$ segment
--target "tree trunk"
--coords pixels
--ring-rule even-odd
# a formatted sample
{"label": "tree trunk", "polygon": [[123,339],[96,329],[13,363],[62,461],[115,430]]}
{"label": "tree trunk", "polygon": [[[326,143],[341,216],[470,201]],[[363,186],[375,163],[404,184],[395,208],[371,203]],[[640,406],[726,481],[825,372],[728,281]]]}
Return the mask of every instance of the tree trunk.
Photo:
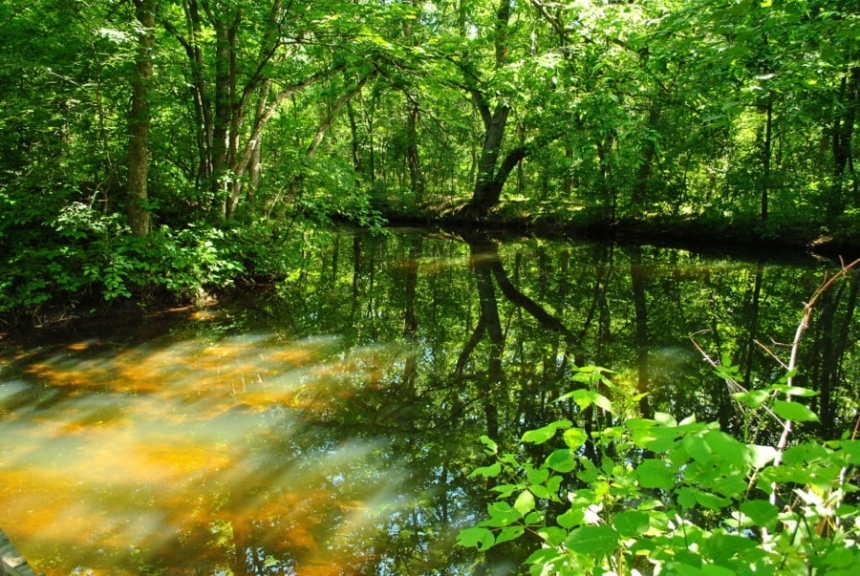
{"label": "tree trunk", "polygon": [[652,103],[649,112],[646,128],[650,133],[646,138],[644,143],[643,158],[636,175],[636,181],[633,189],[632,202],[634,215],[638,216],[642,214],[645,209],[647,204],[648,188],[653,169],[654,160],[657,154],[657,145],[655,141],[657,137],[657,123],[659,120],[661,111],[657,105]]}
{"label": "tree trunk", "polygon": [[772,134],[773,106],[773,96],[769,95],[767,101],[765,111],[766,115],[765,134],[763,146],[763,169],[761,191],[761,222],[768,220],[769,210],[769,192],[771,185]]}
{"label": "tree trunk", "polygon": [[[638,370],[637,393],[641,394],[648,394],[650,390],[649,357],[649,341],[647,323],[647,307],[645,275],[641,255],[641,249],[638,245],[631,248],[630,258],[631,268],[631,280],[633,291],[633,298],[635,314],[635,341],[637,349],[637,364]],[[653,410],[646,395],[639,402],[641,415],[645,418],[653,418]]]}
{"label": "tree trunk", "polygon": [[135,16],[140,26],[134,69],[131,80],[132,90],[132,99],[129,126],[128,167],[128,222],[133,234],[142,237],[148,236],[151,226],[151,214],[147,205],[148,197],[147,183],[149,158],[149,144],[151,121],[151,105],[149,99],[149,90],[153,74],[152,53],[154,46],[154,33],[156,0],[134,0]]}
{"label": "tree trunk", "polygon": [[233,16],[233,22],[228,22],[228,14],[209,15],[215,27],[215,112],[213,126],[212,161],[212,174],[209,188],[213,194],[213,210],[222,217],[226,217],[228,210],[228,181],[229,153],[232,139],[231,130],[234,126],[235,82],[235,42],[236,30],[241,17],[238,9]]}
{"label": "tree trunk", "polygon": [[[828,212],[831,217],[839,215],[844,209],[843,193],[846,168],[851,165],[852,151],[852,139],[857,109],[860,105],[860,67],[855,67],[841,80],[839,100],[837,105],[841,110],[835,114],[832,130],[833,180],[828,206]],[[855,205],[860,208],[860,198],[854,198]],[[857,186],[856,180],[854,186],[855,190]]]}
{"label": "tree trunk", "polygon": [[407,151],[406,156],[410,177],[410,183],[413,194],[419,198],[423,198],[425,189],[424,176],[421,167],[417,138],[417,125],[419,114],[419,109],[417,103],[413,102],[407,114]]}

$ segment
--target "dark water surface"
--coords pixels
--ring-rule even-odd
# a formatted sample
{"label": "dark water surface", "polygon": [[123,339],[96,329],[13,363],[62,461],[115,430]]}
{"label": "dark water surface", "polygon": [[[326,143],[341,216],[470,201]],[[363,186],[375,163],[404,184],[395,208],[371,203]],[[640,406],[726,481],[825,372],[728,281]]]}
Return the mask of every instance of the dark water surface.
{"label": "dark water surface", "polygon": [[[47,574],[398,575],[477,573],[475,553],[453,545],[458,530],[483,512],[486,486],[466,475],[485,461],[479,437],[486,433],[511,450],[523,431],[565,415],[585,427],[608,424],[609,414],[584,413],[555,399],[575,386],[571,379],[573,365],[604,365],[620,390],[648,390],[646,409],[719,421],[730,431],[740,428],[741,411],[691,342],[690,333],[709,355],[737,365],[739,377],[754,386],[773,382],[782,371],[757,341],[784,358],[806,300],[834,264],[810,259],[787,264],[711,258],[679,250],[529,240],[503,241],[401,232],[385,237],[343,233],[309,238],[296,254],[294,272],[287,280],[200,308],[153,312],[145,318],[119,316],[67,323],[25,336],[5,334],[0,342],[0,525],[34,566]],[[853,274],[822,297],[802,345],[798,383],[821,390],[812,407],[821,414],[822,424],[801,432],[837,436],[851,424],[858,397],[858,326],[852,321],[860,283]],[[504,560],[523,553],[512,547],[499,552],[490,573],[508,573]],[[758,442],[766,443],[771,430],[761,429]]]}

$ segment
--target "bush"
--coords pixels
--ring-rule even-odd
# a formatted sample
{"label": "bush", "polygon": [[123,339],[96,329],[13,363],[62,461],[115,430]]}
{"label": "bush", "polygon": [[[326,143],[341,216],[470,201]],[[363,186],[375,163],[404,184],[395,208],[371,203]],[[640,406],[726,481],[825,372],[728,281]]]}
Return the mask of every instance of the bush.
{"label": "bush", "polygon": [[[481,439],[496,462],[475,470],[472,475],[493,479],[496,500],[488,506],[489,518],[459,533],[458,543],[484,550],[529,533],[536,535],[541,545],[524,561],[533,575],[646,574],[684,575],[781,574],[854,574],[860,562],[858,509],[845,496],[856,491],[854,470],[860,463],[860,441],[846,438],[829,442],[808,441],[782,452],[777,448],[742,442],[721,431],[717,423],[698,423],[693,416],[678,422],[670,415],[657,413],[653,419],[633,418],[591,435],[564,419],[524,433],[521,443],[539,445],[561,437],[563,442],[538,464],[511,453],[500,453],[497,444],[486,436]],[[739,394],[737,399],[784,420],[811,420],[816,417],[803,405],[777,396],[807,395],[811,392],[779,383],[755,396]],[[611,411],[610,400],[591,390],[578,390],[571,395],[583,411],[592,404]],[[583,447],[592,441],[603,458],[586,459]]]}

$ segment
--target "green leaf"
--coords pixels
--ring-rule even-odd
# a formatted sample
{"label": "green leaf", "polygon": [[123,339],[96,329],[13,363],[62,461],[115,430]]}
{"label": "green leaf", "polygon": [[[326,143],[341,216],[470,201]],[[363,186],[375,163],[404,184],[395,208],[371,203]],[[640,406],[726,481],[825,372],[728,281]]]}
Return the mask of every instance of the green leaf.
{"label": "green leaf", "polygon": [[586,431],[580,428],[571,428],[564,431],[563,438],[568,447],[572,449],[576,449],[583,445],[588,439],[588,435]]}
{"label": "green leaf", "polygon": [[622,536],[627,537],[634,537],[647,532],[650,526],[649,517],[647,513],[631,510],[627,510],[616,515],[613,521],[613,525]]}
{"label": "green leaf", "polygon": [[647,459],[638,466],[635,473],[641,487],[646,488],[658,488],[666,490],[671,490],[675,484],[675,480],[672,472],[662,460]]}
{"label": "green leaf", "polygon": [[741,513],[747,516],[757,525],[764,528],[772,529],[778,517],[779,510],[767,500],[756,499],[758,500],[750,500],[742,503],[739,508]]}
{"label": "green leaf", "polygon": [[672,448],[675,444],[678,433],[676,428],[658,426],[646,428],[633,430],[632,439],[634,443],[639,447],[657,452],[664,452]]}
{"label": "green leaf", "polygon": [[501,499],[510,497],[515,491],[523,489],[524,486],[521,484],[500,484],[502,485],[493,486],[490,490],[498,493],[500,495],[497,497]]}
{"label": "green leaf", "polygon": [[669,414],[661,412],[656,412],[654,415],[654,419],[658,424],[669,427],[676,427],[678,424],[675,418]]}
{"label": "green leaf", "polygon": [[469,476],[471,478],[477,476],[483,476],[488,478],[492,478],[498,476],[501,471],[501,465],[499,462],[495,462],[495,463],[488,466],[476,468]]}
{"label": "green leaf", "polygon": [[572,422],[568,420],[560,420],[538,429],[525,432],[522,437],[521,441],[537,444],[541,444],[551,439],[559,428],[567,428],[572,426]]}
{"label": "green leaf", "polygon": [[558,399],[563,400],[569,398],[573,398],[574,402],[579,406],[581,410],[584,410],[593,404],[610,413],[614,413],[610,400],[604,396],[598,393],[588,389],[579,389],[565,394]]}
{"label": "green leaf", "polygon": [[582,523],[584,519],[584,510],[580,508],[572,508],[557,517],[557,521],[560,526],[569,530],[570,529]]}
{"label": "green leaf", "polygon": [[747,392],[742,392],[731,394],[738,401],[754,409],[759,407],[766,402],[770,395],[768,392],[761,390],[754,390]]}
{"label": "green leaf", "polygon": [[694,497],[699,504],[709,509],[718,510],[731,504],[731,501],[725,498],[720,497],[714,494],[707,492],[696,490],[694,493]]}
{"label": "green leaf", "polygon": [[549,500],[555,499],[556,495],[548,490],[545,486],[538,484],[534,484],[530,486],[529,485],[529,489],[535,497],[544,499]]}
{"label": "green leaf", "polygon": [[480,436],[480,441],[487,446],[487,452],[492,455],[498,454],[498,447],[497,443],[485,435]]}
{"label": "green leaf", "polygon": [[747,551],[757,547],[757,542],[751,539],[732,534],[715,533],[709,538],[704,541],[702,547],[704,553],[710,558],[718,562],[725,562]]}
{"label": "green leaf", "polygon": [[598,526],[583,526],[572,531],[565,541],[565,544],[568,549],[578,554],[598,559],[613,552],[617,548],[619,539],[619,535],[617,531],[608,525],[602,525]]}
{"label": "green leaf", "polygon": [[545,468],[541,468],[537,469],[532,469],[527,472],[527,477],[529,484],[541,484],[545,482],[549,476],[550,471]]}
{"label": "green leaf", "polygon": [[545,465],[554,470],[561,473],[566,473],[572,471],[576,466],[576,461],[574,460],[573,453],[568,449],[560,449],[553,452],[546,460]]}
{"label": "green leaf", "polygon": [[783,419],[801,422],[805,422],[809,421],[818,422],[819,420],[818,416],[807,407],[801,404],[794,402],[780,401],[775,401],[772,410]]}
{"label": "green leaf", "polygon": [[517,498],[514,504],[514,508],[523,516],[535,508],[535,502],[534,495],[528,491],[523,491]]}
{"label": "green leaf", "polygon": [[496,502],[488,506],[488,512],[491,518],[480,523],[481,526],[494,527],[500,527],[509,525],[517,521],[522,518],[523,514],[506,502]]}
{"label": "green leaf", "polygon": [[495,544],[500,544],[507,541],[513,540],[520,537],[524,532],[524,527],[520,526],[514,526],[510,527],[503,528],[499,534],[496,538]]}
{"label": "green leaf", "polygon": [[847,456],[848,463],[854,465],[860,465],[860,441],[854,440],[846,440],[838,443],[841,446],[842,450]]}
{"label": "green leaf", "polygon": [[818,395],[817,391],[802,387],[790,386],[783,384],[774,384],[769,388],[787,395],[802,397],[810,397]]}
{"label": "green leaf", "polygon": [[475,527],[462,530],[458,533],[456,544],[465,547],[475,547],[479,550],[484,551],[494,546],[495,540],[492,532],[485,528]]}
{"label": "green leaf", "polygon": [[682,508],[689,509],[695,507],[696,503],[695,494],[696,489],[689,487],[683,487],[678,490],[676,498],[678,503]]}

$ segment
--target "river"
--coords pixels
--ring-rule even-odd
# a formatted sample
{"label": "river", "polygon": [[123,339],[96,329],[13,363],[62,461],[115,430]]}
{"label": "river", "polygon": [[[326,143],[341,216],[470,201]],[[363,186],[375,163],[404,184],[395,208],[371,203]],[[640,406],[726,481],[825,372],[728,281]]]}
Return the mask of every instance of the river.
{"label": "river", "polygon": [[[511,451],[523,432],[565,415],[586,426],[605,424],[609,414],[581,413],[569,403],[554,401],[573,387],[574,366],[605,366],[626,411],[651,410],[720,421],[725,429],[738,432],[744,423],[742,411],[696,346],[712,359],[737,366],[738,379],[752,388],[773,381],[783,373],[775,356],[785,358],[805,301],[836,264],[800,256],[789,262],[699,254],[683,250],[528,238],[492,239],[484,235],[394,230],[384,236],[349,231],[314,233],[292,250],[293,273],[272,285],[247,287],[195,307],[71,320],[20,334],[3,333],[0,350],[0,526],[36,569],[47,574],[388,575],[514,573],[524,551],[505,548],[480,568],[477,552],[454,545],[458,529],[477,522],[486,506],[486,485],[468,473],[486,462],[479,436],[487,434]],[[853,317],[860,281],[851,274],[825,294],[804,337],[797,383],[821,391],[813,405],[823,422],[798,432],[835,437],[851,424],[858,394],[858,327]],[[763,428],[758,442],[767,442],[774,431]],[[622,399],[647,391],[643,400]]]}

